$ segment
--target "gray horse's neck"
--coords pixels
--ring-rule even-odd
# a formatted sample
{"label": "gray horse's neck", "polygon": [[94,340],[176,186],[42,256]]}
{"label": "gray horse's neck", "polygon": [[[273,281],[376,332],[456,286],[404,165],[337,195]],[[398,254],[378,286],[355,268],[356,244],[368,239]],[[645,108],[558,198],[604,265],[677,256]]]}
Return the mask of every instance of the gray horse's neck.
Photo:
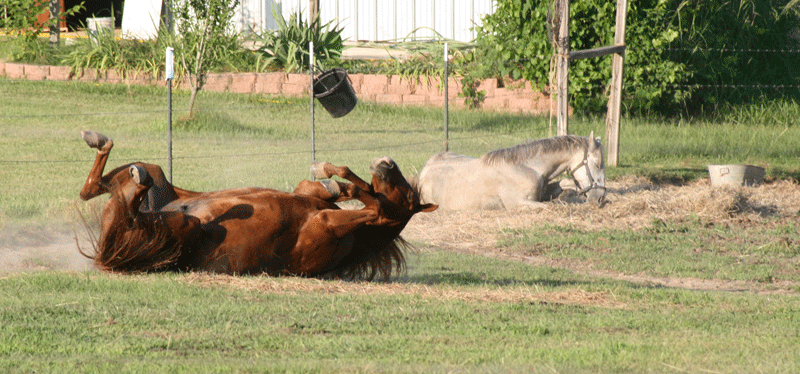
{"label": "gray horse's neck", "polygon": [[570,135],[535,140],[531,142],[490,152],[483,156],[485,164],[492,165],[501,162],[524,165],[534,170],[549,181],[573,167],[572,163],[581,163],[585,157],[588,144],[588,138]]}

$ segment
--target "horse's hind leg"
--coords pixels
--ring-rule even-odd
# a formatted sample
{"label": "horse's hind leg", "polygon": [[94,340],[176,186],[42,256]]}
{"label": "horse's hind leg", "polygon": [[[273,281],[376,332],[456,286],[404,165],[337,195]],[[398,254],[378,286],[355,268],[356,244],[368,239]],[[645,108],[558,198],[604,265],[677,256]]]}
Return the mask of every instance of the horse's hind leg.
{"label": "horse's hind leg", "polygon": [[110,150],[113,148],[113,141],[107,137],[99,133],[92,131],[82,131],[81,135],[89,147],[97,149],[97,153],[96,158],[85,183],[80,193],[80,197],[85,201],[105,193],[109,192],[106,186],[110,180],[103,180],[102,174],[107,162]]}

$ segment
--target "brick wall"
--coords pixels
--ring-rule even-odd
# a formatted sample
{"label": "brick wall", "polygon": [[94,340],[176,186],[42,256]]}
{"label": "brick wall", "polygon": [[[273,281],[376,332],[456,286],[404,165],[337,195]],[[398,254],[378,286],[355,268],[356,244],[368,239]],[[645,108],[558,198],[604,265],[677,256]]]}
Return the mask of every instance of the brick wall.
{"label": "brick wall", "polygon": [[[419,78],[415,80],[402,79],[398,76],[363,74],[349,74],[351,84],[359,100],[400,105],[419,105],[444,106],[444,91],[440,78]],[[303,74],[269,73],[221,73],[209,75],[204,89],[211,91],[225,91],[245,94],[252,93],[304,97],[309,96],[310,76]],[[87,69],[77,73],[64,66],[48,66],[0,62],[0,74],[12,79],[75,81],[141,84],[165,86],[165,82],[148,75],[125,76],[114,70],[103,72],[93,69]],[[485,110],[528,113],[533,114],[548,114],[551,104],[549,95],[532,88],[530,82],[519,81],[506,84],[498,79],[487,79],[479,83],[478,90],[485,90],[485,98],[480,107]],[[461,108],[465,107],[464,99],[457,96],[463,90],[459,79],[449,78],[448,100],[450,107]],[[177,89],[189,89],[189,84],[185,81],[176,81],[173,86]]]}

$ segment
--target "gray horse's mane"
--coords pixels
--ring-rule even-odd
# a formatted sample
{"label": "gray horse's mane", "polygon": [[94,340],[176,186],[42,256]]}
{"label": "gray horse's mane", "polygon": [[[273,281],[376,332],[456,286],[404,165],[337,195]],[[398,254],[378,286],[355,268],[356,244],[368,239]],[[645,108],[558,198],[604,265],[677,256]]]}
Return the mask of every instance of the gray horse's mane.
{"label": "gray horse's mane", "polygon": [[589,138],[572,135],[565,135],[535,140],[530,142],[507,148],[499,149],[489,152],[481,157],[485,165],[495,165],[501,162],[516,164],[520,164],[533,157],[544,154],[567,151],[573,151],[581,149],[586,150],[589,145]]}

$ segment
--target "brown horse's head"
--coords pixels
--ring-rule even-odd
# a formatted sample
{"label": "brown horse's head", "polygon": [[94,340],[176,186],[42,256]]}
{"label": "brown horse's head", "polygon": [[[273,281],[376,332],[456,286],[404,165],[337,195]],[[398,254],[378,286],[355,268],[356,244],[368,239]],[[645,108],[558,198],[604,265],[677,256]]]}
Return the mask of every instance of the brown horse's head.
{"label": "brown horse's head", "polygon": [[381,203],[385,220],[377,223],[381,225],[394,225],[399,224],[404,226],[413,215],[419,212],[431,212],[437,209],[439,205],[431,204],[421,204],[418,192],[404,177],[395,161],[387,156],[374,159],[370,166],[370,172],[373,176],[371,184]]}
{"label": "brown horse's head", "polygon": [[421,204],[418,192],[406,179],[395,162],[390,157],[380,157],[372,161],[369,172],[373,175],[370,194],[379,202],[379,218],[354,231],[355,240],[351,252],[330,275],[346,279],[365,279],[370,280],[378,276],[388,281],[393,272],[401,273],[405,265],[403,250],[410,245],[400,237],[400,233],[415,213],[430,212],[438,208],[436,204]]}

